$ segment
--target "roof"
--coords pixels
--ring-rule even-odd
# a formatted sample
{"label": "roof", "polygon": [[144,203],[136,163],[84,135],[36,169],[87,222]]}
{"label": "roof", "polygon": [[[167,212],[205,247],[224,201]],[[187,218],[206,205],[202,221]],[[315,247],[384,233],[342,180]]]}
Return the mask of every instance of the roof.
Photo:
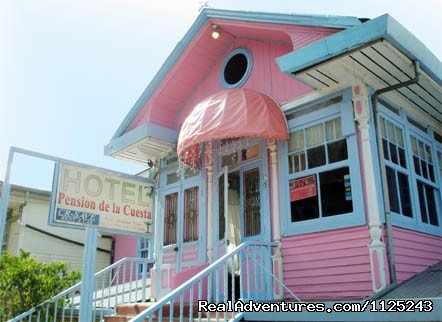
{"label": "roof", "polygon": [[419,274],[415,275],[399,284],[397,284],[374,296],[370,299],[401,299],[424,298],[431,298],[442,297],[442,261],[440,261]]}
{"label": "roof", "polygon": [[277,63],[283,72],[311,86],[317,90],[329,90],[338,87],[348,86],[354,84],[355,80],[359,80],[375,90],[390,88],[392,89],[383,94],[383,98],[405,109],[406,114],[425,126],[429,126],[441,136],[442,104],[442,63],[424,44],[390,16],[386,14],[349,29],[338,32],[277,58]]}
{"label": "roof", "polygon": [[441,85],[442,83],[442,64],[438,58],[417,38],[393,18],[390,15],[386,14],[361,24],[327,37],[281,57],[277,61],[281,69],[287,73],[297,73],[309,67],[334,58],[351,51],[362,47],[374,41],[381,39],[385,39],[397,47],[407,55],[411,59],[419,60],[422,69]]}
{"label": "roof", "polygon": [[158,87],[195,37],[202,26],[210,19],[214,19],[233,20],[247,22],[259,22],[263,23],[321,27],[328,28],[344,29],[352,27],[361,23],[357,17],[295,14],[268,13],[245,11],[235,11],[206,8],[204,8],[193,24],[165,61],[159,70],[125,118],[111,139],[113,140],[124,134],[131,123],[154,93]]}

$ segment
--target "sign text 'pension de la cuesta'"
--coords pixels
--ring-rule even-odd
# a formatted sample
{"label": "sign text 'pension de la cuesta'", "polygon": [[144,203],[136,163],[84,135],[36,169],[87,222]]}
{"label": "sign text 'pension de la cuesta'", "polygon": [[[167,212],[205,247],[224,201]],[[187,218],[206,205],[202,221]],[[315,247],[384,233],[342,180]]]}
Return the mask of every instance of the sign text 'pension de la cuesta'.
{"label": "sign text 'pension de la cuesta'", "polygon": [[152,185],[144,181],[126,177],[93,168],[61,163],[58,170],[58,180],[55,184],[56,190],[53,194],[53,212],[50,217],[50,222],[55,225],[60,224],[77,226],[94,226],[101,228],[136,233],[150,233],[152,220]]}

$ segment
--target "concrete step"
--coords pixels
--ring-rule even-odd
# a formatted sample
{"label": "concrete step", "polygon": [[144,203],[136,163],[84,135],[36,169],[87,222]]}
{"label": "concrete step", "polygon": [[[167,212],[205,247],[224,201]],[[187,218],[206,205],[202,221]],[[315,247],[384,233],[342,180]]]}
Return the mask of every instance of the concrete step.
{"label": "concrete step", "polygon": [[[138,303],[124,304],[117,306],[115,315],[109,316],[105,316],[105,322],[128,322],[132,318],[140,313],[146,309],[157,303],[153,302],[147,302],[145,303]],[[179,317],[180,313],[180,307],[179,303],[174,303],[173,312],[174,317],[173,321],[180,321]],[[183,315],[186,321],[189,321],[190,313],[190,307],[191,307],[189,303],[184,303],[183,308]],[[169,321],[170,307],[169,305],[165,305],[162,309],[162,313],[163,321]],[[193,314],[192,312],[193,321],[198,321],[197,304],[194,304],[193,307]],[[208,315],[205,313],[201,313],[201,322],[208,321]],[[224,313],[218,313],[219,321],[224,321]],[[215,321],[216,313],[210,313],[211,321]],[[158,321],[158,311],[153,316],[153,321]],[[145,321],[149,321],[147,318]]]}

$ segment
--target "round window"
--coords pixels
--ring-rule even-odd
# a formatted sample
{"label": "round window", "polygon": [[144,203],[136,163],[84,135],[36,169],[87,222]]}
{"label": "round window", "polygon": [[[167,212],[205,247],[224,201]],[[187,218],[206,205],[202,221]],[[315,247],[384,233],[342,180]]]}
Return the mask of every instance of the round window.
{"label": "round window", "polygon": [[224,61],[220,73],[220,77],[222,85],[226,88],[233,88],[242,86],[247,80],[250,74],[252,65],[252,57],[250,51],[244,48],[237,48],[228,55]]}

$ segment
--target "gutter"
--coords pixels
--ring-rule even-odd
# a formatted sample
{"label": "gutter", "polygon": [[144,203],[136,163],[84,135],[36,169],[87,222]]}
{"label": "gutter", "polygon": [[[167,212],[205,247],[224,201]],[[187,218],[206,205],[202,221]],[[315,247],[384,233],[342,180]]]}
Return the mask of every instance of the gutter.
{"label": "gutter", "polygon": [[380,131],[379,122],[378,101],[378,97],[384,93],[415,84],[419,81],[419,76],[420,68],[419,61],[413,59],[413,64],[415,75],[413,79],[383,88],[376,90],[372,96],[372,102],[374,117],[374,122],[376,139],[379,157],[378,160],[381,173],[381,189],[382,189],[385,218],[387,241],[387,257],[389,268],[391,284],[396,284],[397,282],[394,246],[391,216],[391,209],[389,199],[388,183],[386,173],[386,168],[382,143],[382,137]]}
{"label": "gutter", "polygon": [[[38,232],[57,239],[73,244],[83,247],[85,246],[84,243],[79,242],[57,235],[51,233],[31,225],[27,224],[25,224],[25,227]],[[111,251],[109,250],[98,247],[97,246],[97,251],[100,251],[109,254],[111,254]]]}

